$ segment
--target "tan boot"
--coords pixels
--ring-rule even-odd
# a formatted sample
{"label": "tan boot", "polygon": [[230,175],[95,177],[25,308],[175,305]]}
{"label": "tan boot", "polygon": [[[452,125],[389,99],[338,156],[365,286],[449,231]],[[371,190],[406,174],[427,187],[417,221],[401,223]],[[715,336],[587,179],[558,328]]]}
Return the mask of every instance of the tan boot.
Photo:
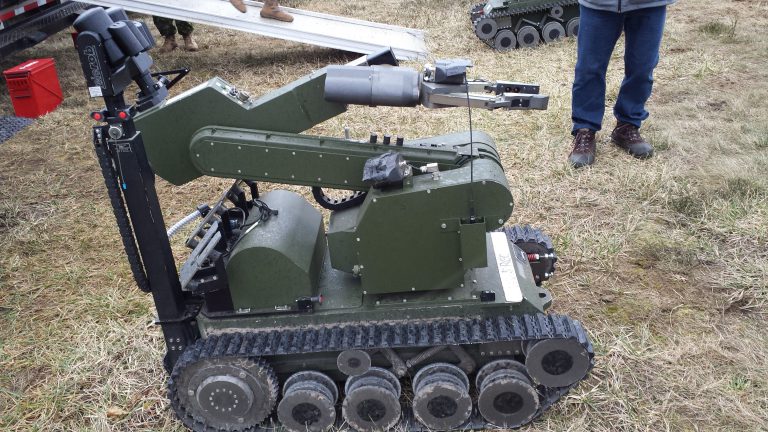
{"label": "tan boot", "polygon": [[165,37],[163,45],[159,48],[159,52],[164,53],[170,52],[177,48],[178,46],[175,35],[170,35],[172,36],[167,36]]}
{"label": "tan boot", "polygon": [[187,35],[183,37],[184,43],[184,49],[187,51],[198,51],[198,48],[199,49],[197,44],[193,39],[191,35]]}
{"label": "tan boot", "polygon": [[232,5],[239,11],[242,13],[246,13],[246,6],[243,1],[244,0],[229,0]]}
{"label": "tan boot", "polygon": [[266,18],[273,19],[286,22],[291,22],[294,20],[293,16],[284,12],[279,9],[279,5],[277,0],[265,0],[262,8],[260,14],[262,18]]}

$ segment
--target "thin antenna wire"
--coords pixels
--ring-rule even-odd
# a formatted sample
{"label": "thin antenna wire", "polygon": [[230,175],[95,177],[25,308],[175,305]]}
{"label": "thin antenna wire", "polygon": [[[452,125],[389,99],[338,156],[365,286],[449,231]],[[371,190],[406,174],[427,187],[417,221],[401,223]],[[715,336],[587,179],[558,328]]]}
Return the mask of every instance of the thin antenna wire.
{"label": "thin antenna wire", "polygon": [[474,222],[476,217],[475,212],[474,187],[474,178],[473,174],[474,166],[473,160],[474,156],[474,148],[473,129],[472,122],[471,105],[469,91],[469,87],[466,73],[465,72],[464,80],[468,110],[470,142],[470,195],[470,222]]}

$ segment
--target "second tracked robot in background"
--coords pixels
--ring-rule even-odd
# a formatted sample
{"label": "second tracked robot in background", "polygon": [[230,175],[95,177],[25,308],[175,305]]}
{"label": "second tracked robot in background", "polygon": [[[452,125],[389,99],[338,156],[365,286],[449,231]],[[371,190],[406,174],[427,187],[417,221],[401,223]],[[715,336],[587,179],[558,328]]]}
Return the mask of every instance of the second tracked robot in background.
{"label": "second tracked robot in background", "polygon": [[489,46],[500,51],[507,51],[517,48],[534,47],[542,43],[549,43],[567,36],[574,37],[578,35],[579,27],[579,5],[577,0],[564,0],[560,1],[542,0],[491,0],[485,3],[480,3],[472,7],[470,11],[470,17],[476,35]]}

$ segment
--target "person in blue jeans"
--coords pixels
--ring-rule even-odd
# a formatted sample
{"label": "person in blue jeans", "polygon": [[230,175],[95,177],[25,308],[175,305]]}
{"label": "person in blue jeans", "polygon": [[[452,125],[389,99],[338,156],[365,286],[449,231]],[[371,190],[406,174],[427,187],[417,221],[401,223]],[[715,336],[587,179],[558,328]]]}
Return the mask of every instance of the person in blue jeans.
{"label": "person in blue jeans", "polygon": [[653,72],[659,60],[659,50],[665,22],[667,6],[677,0],[580,0],[580,23],[577,44],[577,61],[572,93],[573,149],[568,160],[576,168],[594,164],[596,153],[596,132],[601,130],[605,109],[606,73],[610,58],[620,35],[625,34],[624,77],[614,109],[614,113],[617,123],[611,135],[611,141],[635,157],[642,158],[652,157],[653,146],[641,136],[639,130],[641,124],[649,115],[644,106],[652,92]]}

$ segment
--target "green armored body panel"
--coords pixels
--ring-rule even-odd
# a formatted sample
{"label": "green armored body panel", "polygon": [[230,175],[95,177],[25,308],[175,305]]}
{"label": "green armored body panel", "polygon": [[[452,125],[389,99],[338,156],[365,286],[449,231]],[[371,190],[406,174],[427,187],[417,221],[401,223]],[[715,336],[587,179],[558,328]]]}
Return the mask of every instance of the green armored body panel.
{"label": "green armored body panel", "polygon": [[[547,108],[548,100],[534,84],[468,79],[466,60],[439,61],[422,72],[400,67],[388,49],[344,66],[328,66],[257,99],[217,77],[167,100],[168,90],[188,70],[150,73],[152,37],[145,27],[129,20],[122,10],[93,8],[77,19],[77,45],[90,93],[104,98],[107,107],[94,113],[93,141],[125,251],[138,286],[152,294],[167,350],[165,358],[170,404],[185,426],[197,432],[244,432],[281,429],[293,432],[337,430],[455,430],[520,427],[542,416],[553,404],[586,377],[593,364],[594,350],[582,325],[570,317],[546,313],[553,299],[543,284],[553,275],[557,258],[550,238],[530,226],[507,225],[515,204],[493,137],[475,130],[415,139],[372,134],[366,139],[309,135],[302,132],[347,110],[348,105],[519,110]],[[221,196],[167,228],[154,184],[156,175],[178,186],[203,176],[235,179]],[[185,262],[177,264],[170,243],[183,227],[191,225],[185,244],[190,250]],[[307,186],[307,196],[289,190],[260,191],[259,182]],[[135,105],[125,103],[125,89],[135,83],[139,90]],[[327,228],[321,213],[307,198],[330,211]]]}
{"label": "green armored body panel", "polygon": [[492,0],[488,2],[475,5],[470,9],[470,18],[476,35],[489,46],[501,51],[505,51],[517,48],[533,47],[541,43],[548,43],[567,36],[571,37],[578,35],[579,25],[579,6],[576,0]]}

